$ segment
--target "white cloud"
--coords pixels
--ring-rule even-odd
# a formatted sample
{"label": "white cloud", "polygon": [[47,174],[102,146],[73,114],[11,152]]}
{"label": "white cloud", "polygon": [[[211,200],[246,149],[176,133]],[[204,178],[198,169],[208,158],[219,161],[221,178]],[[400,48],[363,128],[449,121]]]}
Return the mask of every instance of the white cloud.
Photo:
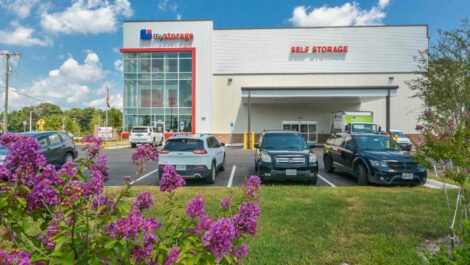
{"label": "white cloud", "polygon": [[114,67],[116,71],[124,72],[123,71],[123,61],[119,59],[118,59],[114,61]]}
{"label": "white cloud", "polygon": [[384,9],[389,5],[389,0],[379,0],[376,6],[371,7],[371,9],[367,10],[362,9],[356,2],[346,3],[344,5],[331,7],[326,5],[320,7],[314,8],[302,6],[298,6],[293,10],[293,14],[289,21],[291,23],[295,26],[305,27],[312,26],[340,26],[363,25],[372,25],[381,24],[386,15]]}
{"label": "white cloud", "polygon": [[49,46],[53,44],[52,40],[48,38],[41,39],[33,36],[34,32],[34,28],[25,27],[21,25],[17,21],[12,21],[10,29],[0,30],[0,44],[23,46],[31,46],[35,45],[44,46]]}
{"label": "white cloud", "polygon": [[20,18],[22,19],[27,17],[30,13],[32,8],[40,1],[38,0],[0,0],[0,7],[1,7],[15,14]]}
{"label": "white cloud", "polygon": [[118,20],[121,16],[128,17],[132,15],[133,11],[128,0],[115,0],[113,5],[109,1],[92,0],[78,0],[65,10],[60,12],[52,13],[48,13],[48,11],[43,11],[41,18],[41,27],[48,32],[70,34],[77,33],[86,34],[88,33],[95,34],[115,31],[118,25]]}
{"label": "white cloud", "polygon": [[166,11],[169,10],[175,13],[176,14],[176,18],[177,20],[181,20],[182,18],[182,14],[178,12],[178,4],[175,2],[171,2],[168,0],[159,0],[158,5],[158,9],[162,11]]}
{"label": "white cloud", "polygon": [[60,105],[78,103],[86,98],[86,96],[90,94],[91,89],[89,86],[95,82],[103,79],[105,74],[97,54],[92,52],[89,52],[86,57],[83,64],[79,64],[74,58],[69,58],[57,69],[51,70],[46,78],[34,82],[31,86],[24,89],[21,92],[40,99],[54,103],[58,103]]}

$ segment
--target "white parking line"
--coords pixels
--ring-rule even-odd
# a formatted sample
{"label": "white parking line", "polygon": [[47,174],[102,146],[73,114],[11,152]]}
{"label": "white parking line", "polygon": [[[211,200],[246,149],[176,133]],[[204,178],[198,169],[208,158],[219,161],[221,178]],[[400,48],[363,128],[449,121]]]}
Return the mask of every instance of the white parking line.
{"label": "white parking line", "polygon": [[140,181],[145,178],[158,171],[158,169],[154,170],[146,174],[131,182],[130,181],[130,185],[132,185],[137,182]]}
{"label": "white parking line", "polygon": [[236,165],[235,164],[232,168],[231,174],[228,182],[227,187],[231,187],[232,185],[234,174],[236,169]]}
{"label": "white parking line", "polygon": [[329,181],[325,178],[318,174],[317,176],[325,182],[332,187],[336,187],[336,185],[335,185]]}

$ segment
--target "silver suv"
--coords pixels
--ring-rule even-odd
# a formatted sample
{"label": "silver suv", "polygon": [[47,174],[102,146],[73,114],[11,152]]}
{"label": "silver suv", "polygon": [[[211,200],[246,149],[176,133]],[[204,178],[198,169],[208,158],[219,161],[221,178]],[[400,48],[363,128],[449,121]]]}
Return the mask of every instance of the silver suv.
{"label": "silver suv", "polygon": [[129,140],[131,144],[131,147],[134,148],[139,144],[150,144],[154,146],[161,144],[163,139],[163,134],[161,133],[155,133],[152,127],[148,126],[135,126],[137,127],[133,127],[129,136]]}

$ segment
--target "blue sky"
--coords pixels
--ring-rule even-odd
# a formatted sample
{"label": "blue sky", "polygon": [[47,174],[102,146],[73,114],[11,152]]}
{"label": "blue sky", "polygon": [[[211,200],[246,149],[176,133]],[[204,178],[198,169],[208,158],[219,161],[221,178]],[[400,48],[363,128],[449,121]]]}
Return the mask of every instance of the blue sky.
{"label": "blue sky", "polygon": [[[117,51],[122,45],[122,20],[195,19],[213,19],[215,28],[253,27],[277,27],[380,24],[428,24],[431,43],[437,39],[437,29],[449,30],[458,27],[461,19],[469,16],[470,0],[358,0],[354,1],[342,0],[323,1],[319,0],[239,0],[235,1],[221,0],[111,0],[107,1],[95,0],[0,0],[0,50],[20,52],[22,57],[14,62],[11,78],[10,106],[15,109],[28,105],[40,103],[17,93],[25,94],[42,101],[54,103],[66,108],[73,107],[104,107],[104,86],[109,85],[112,96],[112,105],[119,108],[122,104],[122,81],[120,67],[121,54]],[[4,78],[2,74],[0,85],[3,94]],[[4,61],[0,65],[0,73],[4,72]]]}

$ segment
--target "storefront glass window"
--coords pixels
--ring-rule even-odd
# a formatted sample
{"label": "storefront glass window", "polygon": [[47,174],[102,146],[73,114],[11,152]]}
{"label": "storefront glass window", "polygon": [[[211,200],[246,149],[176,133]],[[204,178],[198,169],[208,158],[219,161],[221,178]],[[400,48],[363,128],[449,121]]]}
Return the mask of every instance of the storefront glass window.
{"label": "storefront glass window", "polygon": [[134,126],[145,125],[155,127],[155,122],[161,121],[165,122],[166,127],[166,131],[181,132],[190,132],[192,120],[192,52],[157,52],[153,53],[124,53],[124,130],[129,131]]}

